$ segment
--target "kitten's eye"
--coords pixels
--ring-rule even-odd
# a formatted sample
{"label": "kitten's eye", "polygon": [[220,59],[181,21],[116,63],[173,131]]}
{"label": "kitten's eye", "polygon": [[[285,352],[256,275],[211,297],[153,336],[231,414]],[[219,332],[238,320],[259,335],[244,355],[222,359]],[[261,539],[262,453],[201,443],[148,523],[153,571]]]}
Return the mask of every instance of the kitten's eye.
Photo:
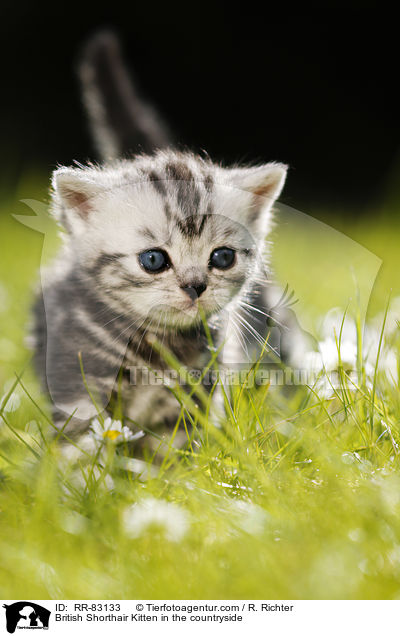
{"label": "kitten's eye", "polygon": [[211,254],[209,261],[209,266],[220,269],[227,269],[232,266],[235,260],[236,253],[233,249],[226,247],[221,247],[214,250]]}
{"label": "kitten's eye", "polygon": [[168,256],[166,252],[162,250],[148,250],[139,254],[139,261],[142,267],[147,271],[152,273],[156,273],[160,272],[164,270],[170,266],[170,261]]}

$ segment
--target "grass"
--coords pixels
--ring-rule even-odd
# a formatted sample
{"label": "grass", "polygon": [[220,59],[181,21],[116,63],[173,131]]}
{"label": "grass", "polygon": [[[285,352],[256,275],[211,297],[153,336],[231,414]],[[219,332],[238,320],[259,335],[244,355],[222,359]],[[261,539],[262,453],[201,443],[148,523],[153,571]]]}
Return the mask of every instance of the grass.
{"label": "grass", "polygon": [[[357,300],[356,285],[344,277],[343,255],[349,244],[336,235],[338,254],[332,248],[332,234],[319,226],[300,223],[294,228],[285,212],[275,266],[284,283],[289,280],[300,300],[302,325],[316,335],[328,310],[337,303],[351,315],[352,302],[363,309],[336,329],[339,385],[333,392],[322,376],[317,386],[283,389],[266,386],[257,388],[237,387],[232,409],[222,429],[215,429],[200,410],[186,403],[182,409],[182,421],[195,421],[197,434],[183,450],[176,450],[164,440],[165,461],[161,464],[133,462],[124,444],[116,445],[107,435],[103,445],[91,438],[80,453],[74,446],[63,447],[52,437],[46,398],[39,393],[23,341],[41,255],[42,237],[10,218],[10,212],[24,214],[21,203],[4,204],[0,214],[0,400],[0,504],[0,593],[3,598],[116,598],[223,599],[248,598],[299,599],[340,598],[349,599],[400,598],[400,403],[398,383],[389,377],[388,356],[398,360],[399,344],[394,309],[390,309],[383,329],[390,288],[394,299],[400,293],[398,244],[399,228],[385,222],[384,215],[346,229],[349,235],[384,260],[368,304],[368,280],[378,264],[355,249],[352,270],[366,274],[365,282],[356,277],[361,296]],[[356,375],[350,376],[346,350],[348,325],[354,321],[358,345]],[[368,305],[367,323],[373,325],[377,345],[372,358],[366,359],[367,342],[361,347],[363,322]]]}

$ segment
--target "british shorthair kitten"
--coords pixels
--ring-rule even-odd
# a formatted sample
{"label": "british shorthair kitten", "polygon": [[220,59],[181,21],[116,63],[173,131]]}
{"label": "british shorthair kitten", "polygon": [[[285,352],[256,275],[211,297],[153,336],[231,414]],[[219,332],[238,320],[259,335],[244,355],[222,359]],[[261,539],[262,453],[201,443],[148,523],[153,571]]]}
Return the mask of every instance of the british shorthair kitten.
{"label": "british shorthair kitten", "polygon": [[[201,369],[211,356],[202,320],[224,325],[220,334],[213,332],[218,344],[234,336],[241,342],[254,330],[250,317],[237,319],[239,308],[256,308],[255,291],[265,277],[266,242],[271,226],[273,204],[282,191],[287,168],[278,162],[252,167],[223,167],[200,155],[178,151],[170,144],[166,129],[151,108],[138,96],[121,63],[117,42],[111,35],[96,36],[86,49],[81,68],[84,97],[91,119],[94,134],[104,162],[98,165],[59,168],[54,172],[52,182],[52,211],[63,230],[63,246],[56,260],[48,270],[42,295],[36,306],[36,364],[53,401],[55,423],[61,427],[70,418],[66,431],[79,432],[86,429],[99,408],[106,408],[115,392],[122,396],[124,411],[135,423],[148,427],[161,423],[176,422],[181,407],[167,387],[131,381],[131,370],[149,367],[163,370],[167,365],[153,344],[155,339],[169,349],[184,366]],[[122,160],[122,155],[139,148],[138,153]]]}

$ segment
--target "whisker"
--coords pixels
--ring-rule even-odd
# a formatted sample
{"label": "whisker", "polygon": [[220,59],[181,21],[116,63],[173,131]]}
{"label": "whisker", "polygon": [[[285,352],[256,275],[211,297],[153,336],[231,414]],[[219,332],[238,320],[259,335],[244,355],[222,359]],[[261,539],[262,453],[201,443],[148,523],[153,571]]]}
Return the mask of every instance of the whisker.
{"label": "whisker", "polygon": [[231,315],[232,325],[232,326],[243,350],[248,360],[250,357],[248,349],[246,345],[246,341],[250,343],[243,332],[241,330],[232,316]]}
{"label": "whisker", "polygon": [[245,328],[255,339],[263,348],[266,347],[270,349],[273,353],[278,354],[278,352],[268,343],[266,339],[263,339],[258,331],[249,323],[243,317],[236,313],[236,316],[241,326]]}
{"label": "whisker", "polygon": [[[240,311],[244,311],[247,314],[253,318],[259,323],[263,324],[263,322],[262,318],[258,316],[254,316],[254,311],[257,309],[254,307],[252,307],[252,310],[248,309],[244,306],[240,306]],[[260,310],[256,313],[262,314],[265,317],[270,318],[268,317],[271,317]],[[242,304],[239,300],[238,304],[242,305]]]}
{"label": "whisker", "polygon": [[[289,329],[287,326],[280,322],[272,315],[263,311],[256,307],[244,301],[239,300],[237,304],[243,305],[256,312],[257,313],[261,314],[268,318],[272,319],[278,325],[284,329],[288,330]],[[251,314],[251,310],[247,312]]]}

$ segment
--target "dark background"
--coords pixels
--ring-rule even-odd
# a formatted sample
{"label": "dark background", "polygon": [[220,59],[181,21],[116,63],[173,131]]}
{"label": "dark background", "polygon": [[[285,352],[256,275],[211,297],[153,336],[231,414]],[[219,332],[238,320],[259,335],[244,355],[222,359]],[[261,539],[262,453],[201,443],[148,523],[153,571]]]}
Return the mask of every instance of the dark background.
{"label": "dark background", "polygon": [[23,1],[2,4],[0,34],[1,58],[1,184],[12,188],[33,165],[47,175],[57,164],[96,158],[87,129],[74,70],[80,46],[98,28],[113,27],[121,36],[127,61],[134,68],[143,92],[158,106],[171,123],[179,140],[193,148],[205,148],[213,158],[227,163],[239,160],[281,160],[292,166],[283,201],[304,211],[330,210],[338,214],[363,214],[380,204],[397,183],[399,132],[398,74],[399,48],[396,23],[378,23],[375,10],[348,5],[327,11],[324,16],[304,13],[293,15],[287,6],[285,17],[273,17],[265,3],[263,13],[258,10],[241,11],[205,3],[177,6],[142,1],[136,4],[110,3],[106,11],[99,3],[28,4]]}

